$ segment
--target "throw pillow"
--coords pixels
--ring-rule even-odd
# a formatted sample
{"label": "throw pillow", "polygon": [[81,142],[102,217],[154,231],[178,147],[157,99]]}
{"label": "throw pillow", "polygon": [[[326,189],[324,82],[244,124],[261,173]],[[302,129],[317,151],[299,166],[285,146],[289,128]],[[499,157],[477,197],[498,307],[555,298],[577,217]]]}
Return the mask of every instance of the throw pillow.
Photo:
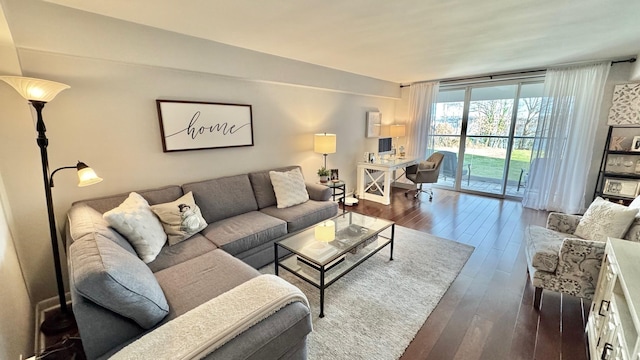
{"label": "throw pillow", "polygon": [[191,191],[180,198],[172,202],[161,204],[151,206],[151,210],[158,216],[167,235],[169,244],[174,245],[182,241],[187,239],[205,228],[207,224],[201,213],[200,209],[196,204]]}
{"label": "throw pillow", "polygon": [[152,262],[160,252],[167,240],[167,236],[160,222],[151,209],[147,201],[139,194],[132,192],[126,200],[116,208],[106,212],[103,216],[105,220],[131,243],[139,257],[146,263]]}
{"label": "throw pillow", "polygon": [[70,275],[73,279],[73,283],[79,294],[97,304],[132,320],[145,329],[153,327],[169,313],[169,307],[164,294],[157,280],[147,265],[134,255],[101,234],[95,233],[93,237],[87,237],[79,240],[70,245],[69,249],[70,257]]}
{"label": "throw pillow", "polygon": [[602,241],[606,241],[607,237],[620,238],[624,236],[639,210],[637,209],[629,209],[628,207],[613,203],[598,197],[597,197],[589,207],[579,222],[574,234],[588,240]]}
{"label": "throw pillow", "polygon": [[309,201],[309,197],[304,180],[299,168],[296,168],[289,171],[283,172],[270,171],[269,173],[276,198],[277,204],[277,208],[286,208]]}

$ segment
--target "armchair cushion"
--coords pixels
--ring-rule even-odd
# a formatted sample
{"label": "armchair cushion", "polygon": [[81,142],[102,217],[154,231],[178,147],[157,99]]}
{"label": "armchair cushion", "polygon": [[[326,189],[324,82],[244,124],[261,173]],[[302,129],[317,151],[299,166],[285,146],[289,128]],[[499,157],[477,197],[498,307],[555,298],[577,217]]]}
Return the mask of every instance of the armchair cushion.
{"label": "armchair cushion", "polygon": [[580,221],[574,234],[582,238],[597,241],[606,241],[608,237],[619,238],[623,238],[638,212],[638,209],[631,209],[625,206],[619,205],[597,197],[589,207]]}
{"label": "armchair cushion", "polygon": [[577,227],[582,216],[580,215],[574,215],[555,212],[550,212],[547,219],[546,228],[552,230],[563,233],[570,234],[574,234]]}
{"label": "armchair cushion", "polygon": [[531,258],[531,265],[536,269],[549,272],[555,272],[559,262],[559,254],[564,239],[574,237],[574,235],[560,232],[538,226],[532,225],[527,228],[528,233],[526,246]]}

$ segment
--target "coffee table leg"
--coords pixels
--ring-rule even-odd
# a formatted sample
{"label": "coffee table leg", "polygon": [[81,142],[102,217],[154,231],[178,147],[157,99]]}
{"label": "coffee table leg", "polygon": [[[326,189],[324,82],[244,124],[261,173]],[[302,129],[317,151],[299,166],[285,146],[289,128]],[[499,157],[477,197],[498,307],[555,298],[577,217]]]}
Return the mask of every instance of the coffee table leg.
{"label": "coffee table leg", "polygon": [[321,266],[320,273],[320,312],[319,317],[322,318],[324,317],[324,301],[325,281],[325,275],[324,266]]}
{"label": "coffee table leg", "polygon": [[390,251],[390,260],[393,260],[393,252],[394,242],[395,226],[395,222],[391,227],[391,234]]}
{"label": "coffee table leg", "polygon": [[277,277],[279,273],[279,271],[278,273],[279,263],[278,250],[278,246],[275,242],[274,244],[274,260],[275,258],[274,265],[275,267],[274,272]]}

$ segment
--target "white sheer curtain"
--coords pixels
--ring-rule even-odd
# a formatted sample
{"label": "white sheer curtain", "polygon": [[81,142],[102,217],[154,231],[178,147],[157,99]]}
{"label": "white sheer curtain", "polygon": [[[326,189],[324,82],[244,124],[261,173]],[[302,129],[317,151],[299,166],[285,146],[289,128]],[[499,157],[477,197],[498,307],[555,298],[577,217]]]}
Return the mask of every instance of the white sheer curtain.
{"label": "white sheer curtain", "polygon": [[543,101],[536,131],[528,182],[523,195],[523,206],[530,208],[575,214],[584,211],[587,177],[592,159],[594,140],[599,120],[599,114],[603,96],[603,90],[610,68],[610,61],[596,64],[572,66],[547,70],[544,87]]}
{"label": "white sheer curtain", "polygon": [[409,106],[409,119],[406,125],[407,133],[406,141],[407,149],[407,155],[412,156],[423,157],[427,155],[428,136],[431,125],[432,118],[435,114],[435,109],[436,99],[439,89],[439,82],[427,82],[423,83],[412,84],[410,89]]}

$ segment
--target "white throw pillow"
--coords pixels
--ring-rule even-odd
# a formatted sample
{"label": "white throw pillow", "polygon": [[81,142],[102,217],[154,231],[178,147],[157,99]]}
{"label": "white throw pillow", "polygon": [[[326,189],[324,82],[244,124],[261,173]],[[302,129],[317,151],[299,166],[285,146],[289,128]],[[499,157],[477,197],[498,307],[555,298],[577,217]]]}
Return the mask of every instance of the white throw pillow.
{"label": "white throw pillow", "polygon": [[270,171],[269,173],[272,185],[276,196],[277,204],[277,208],[286,208],[309,201],[309,197],[304,180],[299,168],[296,168],[286,172],[280,172]]}
{"label": "white throw pillow", "polygon": [[194,200],[193,194],[191,191],[180,198],[172,202],[161,204],[151,206],[151,210],[158,216],[167,235],[169,244],[174,245],[182,241],[187,239],[205,228],[207,224]]}
{"label": "white throw pillow", "polygon": [[597,197],[589,207],[581,219],[574,234],[588,240],[601,241],[606,241],[607,237],[618,238],[623,238],[639,210],[631,208],[610,202],[599,197]]}
{"label": "white throw pillow", "polygon": [[635,209],[640,209],[640,196],[638,196],[629,204],[628,208]]}
{"label": "white throw pillow", "polygon": [[131,243],[139,257],[146,263],[153,262],[168,239],[159,220],[152,211],[147,201],[139,194],[132,192],[126,200],[116,208],[110,210],[103,214],[103,218],[115,229],[126,238]]}

